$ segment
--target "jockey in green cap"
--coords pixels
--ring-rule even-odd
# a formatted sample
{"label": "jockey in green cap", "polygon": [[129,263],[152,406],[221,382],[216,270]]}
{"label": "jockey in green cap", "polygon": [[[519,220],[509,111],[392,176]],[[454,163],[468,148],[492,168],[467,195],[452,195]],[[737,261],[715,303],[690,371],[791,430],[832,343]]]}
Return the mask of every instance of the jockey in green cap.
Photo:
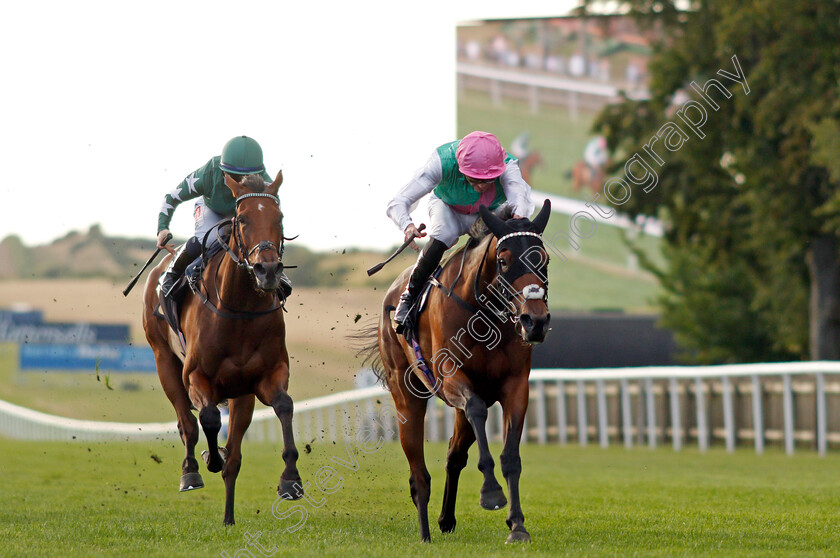
{"label": "jockey in green cap", "polygon": [[[262,148],[254,139],[244,136],[239,136],[230,140],[224,145],[221,156],[212,157],[206,164],[189,175],[172,191],[166,195],[158,218],[158,236],[157,247],[165,249],[174,255],[166,271],[160,278],[160,292],[165,297],[170,297],[172,289],[189,264],[201,255],[201,242],[207,232],[221,221],[235,215],[236,205],[232,192],[225,184],[225,173],[238,182],[246,175],[259,174],[268,184],[273,181],[264,168]],[[163,244],[170,233],[169,226],[176,207],[183,201],[197,198],[194,209],[195,235],[176,251],[172,246]],[[281,288],[286,298],[292,291],[291,282],[285,274],[281,274]]]}

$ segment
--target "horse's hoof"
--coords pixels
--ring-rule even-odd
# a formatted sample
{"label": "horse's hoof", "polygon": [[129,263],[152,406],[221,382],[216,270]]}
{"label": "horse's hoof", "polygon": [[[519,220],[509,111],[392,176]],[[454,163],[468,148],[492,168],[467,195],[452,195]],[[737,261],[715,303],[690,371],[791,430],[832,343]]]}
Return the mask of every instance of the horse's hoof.
{"label": "horse's hoof", "polygon": [[454,533],[456,526],[456,521],[454,517],[450,520],[439,520],[439,526],[442,533],[445,534]]}
{"label": "horse's hoof", "polygon": [[301,479],[291,480],[281,479],[277,491],[280,497],[287,500],[297,500],[303,497],[303,488]]}
{"label": "horse's hoof", "polygon": [[209,471],[215,473],[221,471],[225,464],[228,453],[226,447],[218,447],[218,454],[221,460],[215,464],[211,464],[212,459],[209,450],[204,450],[200,453]]}
{"label": "horse's hoof", "polygon": [[522,526],[511,531],[506,540],[506,544],[508,543],[525,542],[531,542],[531,538],[528,532]]}
{"label": "horse's hoof", "polygon": [[181,492],[193,490],[205,487],[201,475],[197,472],[183,474],[180,481],[180,490]]}
{"label": "horse's hoof", "polygon": [[499,489],[486,492],[481,492],[480,499],[480,503],[481,507],[487,510],[499,510],[505,508],[507,504],[507,500],[501,487],[497,488]]}

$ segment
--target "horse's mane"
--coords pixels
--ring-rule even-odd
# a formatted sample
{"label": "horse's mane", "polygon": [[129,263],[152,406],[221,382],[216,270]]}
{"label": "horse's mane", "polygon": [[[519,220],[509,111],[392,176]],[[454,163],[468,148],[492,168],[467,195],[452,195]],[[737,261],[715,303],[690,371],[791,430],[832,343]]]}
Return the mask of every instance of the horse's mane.
{"label": "horse's mane", "polygon": [[[463,250],[471,250],[479,246],[483,246],[485,242],[489,242],[493,235],[481,217],[479,217],[473,224],[468,232],[469,240],[445,256],[441,263],[441,267],[445,266],[448,262],[461,254]],[[513,212],[512,206],[508,204],[504,204],[494,211],[495,215],[505,221],[512,220]]]}
{"label": "horse's mane", "polygon": [[[479,217],[473,224],[468,232],[470,237],[476,240],[481,240],[488,235],[491,234],[489,229],[482,218]],[[513,213],[513,207],[509,204],[505,203],[494,211],[495,215],[505,221],[512,219]]]}

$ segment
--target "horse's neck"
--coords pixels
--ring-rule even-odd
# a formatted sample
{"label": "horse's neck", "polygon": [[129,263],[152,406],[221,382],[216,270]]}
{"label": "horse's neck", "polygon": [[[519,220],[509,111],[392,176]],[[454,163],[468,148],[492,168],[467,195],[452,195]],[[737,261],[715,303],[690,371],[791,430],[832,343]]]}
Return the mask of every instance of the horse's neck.
{"label": "horse's neck", "polygon": [[[468,271],[465,275],[465,286],[468,290],[466,294],[473,303],[475,299],[476,292],[481,293],[487,289],[487,285],[493,281],[496,275],[496,239],[491,235],[489,245],[485,246],[483,242],[478,245],[469,259],[469,264]],[[476,289],[475,285],[477,281],[478,285]]]}
{"label": "horse's neck", "polygon": [[217,290],[221,299],[225,305],[233,307],[240,311],[257,311],[273,304],[273,298],[261,296],[251,283],[252,279],[246,268],[237,264],[223,252],[217,256],[222,258],[217,271],[214,275]]}

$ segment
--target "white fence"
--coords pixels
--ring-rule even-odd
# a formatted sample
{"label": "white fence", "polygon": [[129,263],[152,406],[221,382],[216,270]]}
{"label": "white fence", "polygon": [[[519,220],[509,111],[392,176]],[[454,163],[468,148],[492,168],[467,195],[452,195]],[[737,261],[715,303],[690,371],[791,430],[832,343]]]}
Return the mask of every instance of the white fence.
{"label": "white fence", "polygon": [[[657,446],[667,444],[678,450],[692,444],[704,450],[717,443],[732,452],[737,446],[750,446],[760,453],[770,444],[778,444],[791,454],[797,446],[814,449],[824,456],[832,444],[840,448],[840,362],[799,362],[698,367],[658,367],[575,370],[568,369],[534,370],[531,374],[531,398],[523,440],[540,444],[597,443],[603,447],[613,444]],[[295,402],[295,432],[300,447],[313,441],[337,441],[354,435],[362,427],[378,429],[389,440],[396,439],[396,416],[390,394],[378,386]],[[19,439],[62,440],[121,440],[178,439],[175,423],[131,424],[76,420],[48,415],[0,401],[0,435]],[[451,435],[456,412],[433,397],[428,404],[426,436],[429,441],[445,440]],[[248,433],[249,439],[276,442],[282,441],[279,422],[271,408],[257,410]],[[502,412],[497,404],[491,407],[487,427],[491,441],[502,441]]]}
{"label": "white fence", "polygon": [[[532,114],[538,114],[540,104],[550,104],[568,107],[570,118],[576,119],[580,108],[598,110],[608,103],[618,101],[620,97],[620,88],[614,85],[546,74],[507,69],[465,62],[457,62],[458,89],[473,89],[485,91],[489,94],[494,104],[499,105],[504,96],[528,101]],[[648,98],[649,94],[646,88],[624,92],[630,98],[639,100]]]}

